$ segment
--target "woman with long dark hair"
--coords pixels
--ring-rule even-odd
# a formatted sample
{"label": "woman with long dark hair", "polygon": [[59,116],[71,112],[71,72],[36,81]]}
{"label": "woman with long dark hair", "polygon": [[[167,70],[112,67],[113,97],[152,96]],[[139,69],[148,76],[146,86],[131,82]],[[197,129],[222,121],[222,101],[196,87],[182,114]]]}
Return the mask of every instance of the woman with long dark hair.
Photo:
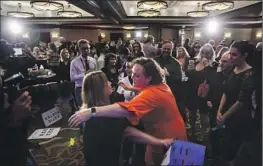
{"label": "woman with long dark hair", "polygon": [[134,42],[132,45],[133,55],[132,55],[134,58],[143,57],[145,56],[143,51],[142,50],[141,44],[138,42]]}
{"label": "woman with long dark hair", "polygon": [[240,41],[232,44],[230,50],[231,60],[234,66],[233,73],[230,74],[228,79],[224,86],[223,94],[220,103],[217,113],[217,120],[219,125],[223,124],[226,126],[225,133],[226,138],[223,147],[224,151],[223,156],[229,163],[229,165],[233,165],[233,161],[242,142],[246,140],[249,140],[254,127],[252,117],[252,94],[254,90],[255,84],[254,85],[253,71],[252,67],[247,62],[251,58],[253,54],[254,46],[247,41]]}

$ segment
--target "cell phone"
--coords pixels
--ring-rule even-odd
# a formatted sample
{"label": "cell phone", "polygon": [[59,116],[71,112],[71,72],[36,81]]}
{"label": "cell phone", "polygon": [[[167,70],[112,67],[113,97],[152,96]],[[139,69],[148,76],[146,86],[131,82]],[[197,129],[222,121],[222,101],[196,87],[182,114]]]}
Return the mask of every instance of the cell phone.
{"label": "cell phone", "polygon": [[194,60],[189,60],[189,64],[192,65],[194,65]]}
{"label": "cell phone", "polygon": [[16,56],[23,55],[22,48],[13,48],[14,52],[15,51],[14,55]]}

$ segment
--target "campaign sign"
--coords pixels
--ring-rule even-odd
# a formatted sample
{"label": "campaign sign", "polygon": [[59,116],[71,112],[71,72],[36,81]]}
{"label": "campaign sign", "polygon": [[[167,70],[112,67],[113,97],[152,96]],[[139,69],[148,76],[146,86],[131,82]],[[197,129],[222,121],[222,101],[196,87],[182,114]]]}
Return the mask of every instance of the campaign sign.
{"label": "campaign sign", "polygon": [[62,119],[62,115],[58,108],[54,107],[56,108],[53,108],[43,113],[42,114],[42,118],[46,127],[47,127],[53,124]]}
{"label": "campaign sign", "polygon": [[180,165],[181,166],[190,166],[188,165],[195,166],[199,166],[204,164],[205,152],[206,147],[205,146],[189,142],[183,141],[175,140],[171,146],[168,150],[161,165],[170,166]]}
{"label": "campaign sign", "polygon": [[39,139],[49,139],[54,137],[57,136],[58,132],[59,134],[60,128],[60,127],[58,128],[50,128],[38,129],[33,132],[28,138],[28,140]]}

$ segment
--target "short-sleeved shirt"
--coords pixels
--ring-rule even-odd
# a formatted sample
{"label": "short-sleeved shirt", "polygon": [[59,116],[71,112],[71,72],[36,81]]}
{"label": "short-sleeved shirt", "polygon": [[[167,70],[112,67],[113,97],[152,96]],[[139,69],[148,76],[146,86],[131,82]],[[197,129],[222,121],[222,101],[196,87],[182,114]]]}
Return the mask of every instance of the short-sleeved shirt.
{"label": "short-sleeved shirt", "polygon": [[[119,102],[118,104],[123,107],[124,107],[129,111],[134,113],[130,120],[133,123],[136,118],[137,121],[141,118],[144,124],[145,128],[145,132],[155,137],[160,138],[176,138],[182,140],[187,140],[185,125],[183,120],[180,114],[177,106],[176,101],[172,92],[166,83],[162,83],[158,85],[153,85],[148,87],[144,89],[136,96],[131,100],[127,102]],[[146,159],[146,163],[152,165],[156,165],[160,164],[163,158],[164,153],[164,149],[160,147],[147,146]]]}

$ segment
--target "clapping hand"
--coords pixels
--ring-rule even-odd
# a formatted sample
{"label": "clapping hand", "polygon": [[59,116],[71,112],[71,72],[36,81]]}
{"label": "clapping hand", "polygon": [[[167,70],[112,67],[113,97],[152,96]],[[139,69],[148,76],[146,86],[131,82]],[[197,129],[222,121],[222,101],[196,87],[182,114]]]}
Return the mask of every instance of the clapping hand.
{"label": "clapping hand", "polygon": [[126,84],[122,82],[119,82],[119,86],[123,87],[125,90],[129,90],[133,87],[130,85]]}
{"label": "clapping hand", "polygon": [[164,67],[163,72],[164,70],[164,75],[167,76],[169,76],[170,75],[167,69]]}
{"label": "clapping hand", "polygon": [[224,122],[224,117],[219,111],[217,114],[217,124],[222,125]]}

